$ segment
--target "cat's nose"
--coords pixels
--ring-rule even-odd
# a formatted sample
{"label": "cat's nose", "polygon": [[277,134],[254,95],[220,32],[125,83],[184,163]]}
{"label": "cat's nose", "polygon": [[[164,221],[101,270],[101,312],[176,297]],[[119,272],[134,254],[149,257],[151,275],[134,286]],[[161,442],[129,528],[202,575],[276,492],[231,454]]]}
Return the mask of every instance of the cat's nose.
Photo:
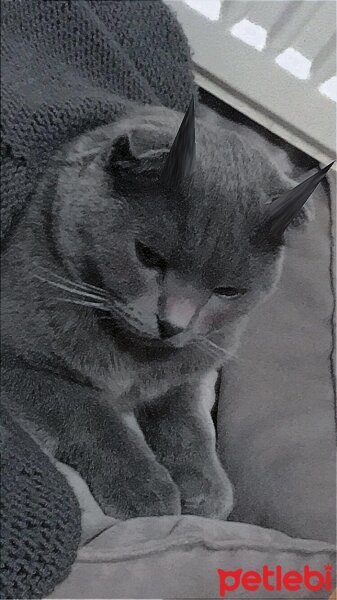
{"label": "cat's nose", "polygon": [[157,316],[158,328],[161,339],[166,339],[174,336],[178,334],[183,331],[183,328],[178,326],[174,325],[167,321],[159,319]]}

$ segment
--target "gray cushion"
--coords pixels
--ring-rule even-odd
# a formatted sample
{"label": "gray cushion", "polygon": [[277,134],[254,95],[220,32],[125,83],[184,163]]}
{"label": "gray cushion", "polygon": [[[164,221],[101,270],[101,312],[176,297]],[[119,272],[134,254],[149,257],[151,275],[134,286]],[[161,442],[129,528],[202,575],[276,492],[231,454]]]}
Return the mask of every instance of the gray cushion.
{"label": "gray cushion", "polygon": [[328,194],[321,185],[314,197],[316,217],[304,231],[292,230],[288,235],[288,246],[282,279],[275,295],[257,310],[252,318],[238,353],[238,360],[232,363],[224,373],[219,405],[219,451],[236,491],[236,506],[232,517],[236,520],[274,528],[296,537],[335,541],[336,464],[335,443],[334,396],[332,366],[333,336],[332,324],[334,303],[332,289],[331,265],[332,255],[331,220]]}
{"label": "gray cushion", "polygon": [[[309,565],[311,569],[325,573],[324,565],[334,563],[334,547],[326,543],[292,539],[281,533],[249,525],[216,521],[193,516],[141,518],[121,522],[105,516],[91,496],[86,485],[76,472],[63,465],[58,465],[73,487],[81,504],[83,519],[83,545],[73,566],[70,576],[56,588],[49,598],[219,598],[219,577],[216,569],[234,570],[239,569],[261,571],[264,564],[271,569],[280,564],[284,570],[297,570],[303,572],[304,565]],[[271,597],[271,592],[261,587],[257,592],[246,591],[242,586],[230,594],[230,598],[262,599]],[[296,594],[296,598],[321,598],[323,593],[307,591],[304,586]],[[294,592],[283,589],[272,593],[273,598],[294,599]],[[324,589],[324,596],[328,595]]]}

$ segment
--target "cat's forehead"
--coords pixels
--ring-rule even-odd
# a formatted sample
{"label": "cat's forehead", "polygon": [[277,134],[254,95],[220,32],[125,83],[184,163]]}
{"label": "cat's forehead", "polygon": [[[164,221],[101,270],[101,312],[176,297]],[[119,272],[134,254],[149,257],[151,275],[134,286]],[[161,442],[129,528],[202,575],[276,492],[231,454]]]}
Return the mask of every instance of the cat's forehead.
{"label": "cat's forehead", "polygon": [[272,167],[264,155],[256,152],[235,134],[210,130],[202,125],[198,130],[195,172],[189,181],[181,186],[177,202],[175,197],[167,199],[176,206],[177,218],[184,222],[187,240],[197,241],[206,246],[212,244],[213,239],[219,238],[218,247],[221,253],[221,246],[245,246],[254,230],[258,229],[264,221],[268,203],[284,191],[284,183],[280,178],[276,169]]}
{"label": "cat's forehead", "polygon": [[205,179],[200,171],[199,176],[182,189],[177,189],[166,192],[164,201],[157,202],[157,198],[151,199],[142,218],[144,240],[167,259],[171,267],[183,275],[211,286],[219,285],[226,269],[233,285],[236,275],[239,279],[247,270],[249,261],[253,251],[250,236],[255,222],[254,218],[247,219],[246,211],[242,209],[242,198],[234,196],[226,186],[226,181],[217,181],[207,174]]}
{"label": "cat's forehead", "polygon": [[[182,203],[185,207],[184,218],[182,223],[181,214],[178,218],[181,225],[176,231],[177,241],[180,246],[180,259],[191,269],[201,270],[205,268],[208,272],[210,268],[215,275],[222,272],[224,262],[230,262],[235,271],[240,271],[252,252],[251,235],[259,220],[258,209],[249,216],[243,206],[242,199],[226,187],[225,182],[221,181],[212,181],[210,177],[203,185],[199,177],[199,181],[195,181],[190,187]],[[255,201],[252,193],[251,202]]]}
{"label": "cat's forehead", "polygon": [[238,265],[242,257],[246,256],[250,249],[250,235],[263,219],[264,203],[266,199],[264,173],[262,166],[249,153],[244,147],[243,143],[234,136],[225,137],[208,131],[201,126],[197,148],[195,172],[190,179],[171,189],[160,188],[155,181],[146,203],[144,221],[146,229],[150,226],[157,245],[166,249],[171,246],[173,252],[180,248],[177,258],[191,268],[211,261],[215,264],[230,252],[234,254],[233,261]]}
{"label": "cat's forehead", "polygon": [[177,220],[184,225],[181,234],[185,231],[188,238],[192,238],[193,231],[196,237],[216,235],[218,230],[222,229],[224,236],[229,239],[250,231],[262,222],[268,200],[268,196],[271,192],[269,180],[265,173],[263,165],[243,151],[241,144],[232,145],[229,140],[221,146],[208,142],[210,138],[206,137],[206,144],[199,146],[194,174],[187,182],[183,182],[177,189],[167,193],[167,207],[172,208]]}

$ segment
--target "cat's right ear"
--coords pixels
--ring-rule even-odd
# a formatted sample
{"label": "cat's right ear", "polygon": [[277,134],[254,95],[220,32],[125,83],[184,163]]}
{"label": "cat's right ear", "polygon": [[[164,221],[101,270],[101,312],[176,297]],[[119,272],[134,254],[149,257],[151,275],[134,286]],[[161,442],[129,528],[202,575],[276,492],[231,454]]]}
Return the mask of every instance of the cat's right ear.
{"label": "cat's right ear", "polygon": [[270,239],[280,240],[284,232],[301,210],[305,203],[325,176],[328,171],[334,163],[332,162],[298,185],[294,188],[288,191],[269,205],[265,216],[264,229]]}

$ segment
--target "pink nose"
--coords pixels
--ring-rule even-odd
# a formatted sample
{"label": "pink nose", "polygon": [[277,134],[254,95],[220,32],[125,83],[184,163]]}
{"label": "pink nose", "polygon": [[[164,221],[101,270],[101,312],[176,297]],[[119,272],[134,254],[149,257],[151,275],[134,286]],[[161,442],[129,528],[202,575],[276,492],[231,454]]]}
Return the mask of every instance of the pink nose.
{"label": "pink nose", "polygon": [[189,299],[183,298],[183,299],[171,296],[167,298],[165,310],[163,316],[163,320],[169,323],[173,327],[182,330],[186,328],[190,322],[196,310],[196,306]]}

